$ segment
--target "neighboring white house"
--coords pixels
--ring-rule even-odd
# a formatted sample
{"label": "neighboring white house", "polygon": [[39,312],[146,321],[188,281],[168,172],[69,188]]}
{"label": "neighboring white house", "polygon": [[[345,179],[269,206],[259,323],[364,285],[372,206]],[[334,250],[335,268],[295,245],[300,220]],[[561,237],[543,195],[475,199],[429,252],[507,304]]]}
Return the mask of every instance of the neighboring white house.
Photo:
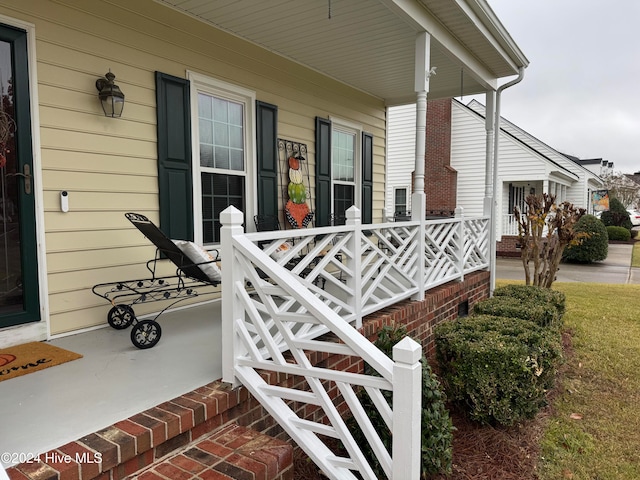
{"label": "neighboring white house", "polygon": [[[498,147],[498,182],[496,186],[496,201],[499,206],[497,218],[498,236],[517,234],[517,227],[513,219],[513,209],[516,205],[522,207],[528,194],[550,193],[555,194],[558,201],[568,201],[579,207],[586,208],[590,207],[590,191],[604,188],[604,182],[600,176],[580,163],[579,159],[563,154],[502,117]],[[482,215],[485,186],[486,151],[485,106],[474,99],[467,105],[451,98],[451,138],[450,165],[457,173],[456,205],[464,208],[465,215]],[[387,196],[387,210],[393,209],[393,192],[407,183],[411,173],[406,174],[406,165],[411,162],[399,154],[403,149],[397,144],[401,138],[398,132],[400,125],[406,125],[415,120],[415,108],[412,104],[389,109],[388,144],[395,147],[389,150]],[[425,189],[435,188],[427,180]],[[427,131],[431,126],[427,120]]]}

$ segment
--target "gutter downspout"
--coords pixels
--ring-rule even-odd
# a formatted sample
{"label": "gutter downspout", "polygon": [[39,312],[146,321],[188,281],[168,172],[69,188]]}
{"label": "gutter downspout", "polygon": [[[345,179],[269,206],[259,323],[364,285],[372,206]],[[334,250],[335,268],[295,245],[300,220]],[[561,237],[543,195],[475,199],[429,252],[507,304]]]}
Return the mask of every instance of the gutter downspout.
{"label": "gutter downspout", "polygon": [[497,234],[496,230],[497,224],[496,217],[497,207],[496,203],[497,199],[498,165],[498,150],[500,135],[500,103],[502,91],[522,81],[524,77],[524,71],[525,67],[521,66],[519,69],[517,78],[499,87],[496,92],[494,130],[493,169],[493,198],[491,204],[491,209],[490,248],[490,292],[489,296],[492,296],[495,289],[496,271]]}

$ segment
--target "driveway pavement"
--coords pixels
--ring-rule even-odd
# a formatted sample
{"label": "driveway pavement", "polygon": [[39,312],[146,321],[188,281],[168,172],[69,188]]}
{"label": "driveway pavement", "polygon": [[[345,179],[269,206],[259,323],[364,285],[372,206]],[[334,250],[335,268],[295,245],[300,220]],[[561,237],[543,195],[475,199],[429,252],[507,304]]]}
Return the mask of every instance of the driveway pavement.
{"label": "driveway pavement", "polygon": [[[562,263],[557,274],[556,282],[580,282],[622,284],[640,284],[640,268],[631,267],[631,261],[632,245],[622,244],[610,244],[608,256],[604,261],[591,264],[576,264]],[[497,258],[496,279],[524,280],[524,269],[520,258]]]}

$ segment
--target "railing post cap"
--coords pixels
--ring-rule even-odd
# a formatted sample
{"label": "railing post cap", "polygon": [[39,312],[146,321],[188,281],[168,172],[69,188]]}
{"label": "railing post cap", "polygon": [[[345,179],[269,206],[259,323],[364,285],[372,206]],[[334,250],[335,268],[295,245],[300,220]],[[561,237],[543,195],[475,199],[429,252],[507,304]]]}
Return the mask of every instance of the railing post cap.
{"label": "railing post cap", "polygon": [[422,356],[422,348],[419,343],[409,337],[406,337],[393,346],[393,360],[401,363],[412,364],[419,362]]}
{"label": "railing post cap", "polygon": [[347,218],[360,218],[361,214],[361,212],[359,208],[354,205],[353,205],[347,209],[345,213]]}
{"label": "railing post cap", "polygon": [[464,208],[459,206],[455,208],[454,212],[455,218],[460,217],[464,215]]}
{"label": "railing post cap", "polygon": [[238,209],[232,205],[223,210],[220,214],[220,221],[222,225],[240,226],[244,221],[244,216],[242,212]]}

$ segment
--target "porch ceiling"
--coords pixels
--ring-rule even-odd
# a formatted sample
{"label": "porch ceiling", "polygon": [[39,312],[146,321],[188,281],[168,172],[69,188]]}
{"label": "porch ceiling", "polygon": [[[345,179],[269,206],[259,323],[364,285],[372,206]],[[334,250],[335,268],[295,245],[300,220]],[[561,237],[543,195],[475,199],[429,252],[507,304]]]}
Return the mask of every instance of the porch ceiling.
{"label": "porch ceiling", "polygon": [[431,35],[431,65],[437,67],[436,75],[431,77],[429,99],[479,93],[495,86],[497,78],[516,74],[519,66],[526,66],[528,62],[492,12],[485,0],[269,0],[157,0],[162,3],[352,86],[383,99],[388,105],[415,101],[414,83],[415,41],[417,32],[428,31]]}

